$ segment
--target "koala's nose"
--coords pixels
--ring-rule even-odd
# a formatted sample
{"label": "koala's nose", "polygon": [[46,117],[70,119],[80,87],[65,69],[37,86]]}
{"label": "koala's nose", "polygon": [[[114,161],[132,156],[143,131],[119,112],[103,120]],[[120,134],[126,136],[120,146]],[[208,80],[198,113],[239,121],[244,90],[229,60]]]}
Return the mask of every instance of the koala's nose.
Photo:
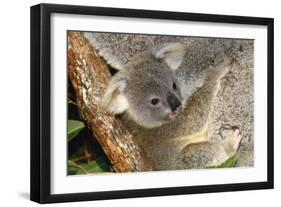
{"label": "koala's nose", "polygon": [[173,112],[174,111],[181,105],[181,104],[177,97],[176,96],[172,94],[173,95],[169,95],[167,98],[167,101],[170,106]]}

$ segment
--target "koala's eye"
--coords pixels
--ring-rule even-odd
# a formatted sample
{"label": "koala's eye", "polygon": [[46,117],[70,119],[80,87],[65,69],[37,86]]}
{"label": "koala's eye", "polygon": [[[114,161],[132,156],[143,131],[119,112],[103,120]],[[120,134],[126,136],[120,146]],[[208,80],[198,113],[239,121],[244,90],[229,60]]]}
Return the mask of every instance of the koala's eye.
{"label": "koala's eye", "polygon": [[177,90],[177,84],[176,86],[175,82],[173,82],[173,89],[176,90]]}
{"label": "koala's eye", "polygon": [[152,106],[153,105],[157,105],[160,101],[161,100],[157,98],[153,98],[151,101]]}

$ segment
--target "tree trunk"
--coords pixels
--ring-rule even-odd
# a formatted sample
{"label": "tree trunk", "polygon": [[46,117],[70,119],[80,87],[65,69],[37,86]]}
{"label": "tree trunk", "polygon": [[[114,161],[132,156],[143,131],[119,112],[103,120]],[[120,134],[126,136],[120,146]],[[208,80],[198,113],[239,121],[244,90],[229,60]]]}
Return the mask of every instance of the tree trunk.
{"label": "tree trunk", "polygon": [[100,105],[103,96],[109,81],[111,79],[111,75],[106,64],[99,56],[97,52],[90,45],[87,39],[79,32],[68,32],[68,75],[76,94],[76,100],[78,108],[82,118],[92,130],[94,135],[102,147],[107,156],[113,165],[113,169],[117,172],[123,172],[144,171],[151,170],[151,165],[146,161],[140,148],[134,141],[132,136],[119,120],[114,117],[113,115],[106,113]]}

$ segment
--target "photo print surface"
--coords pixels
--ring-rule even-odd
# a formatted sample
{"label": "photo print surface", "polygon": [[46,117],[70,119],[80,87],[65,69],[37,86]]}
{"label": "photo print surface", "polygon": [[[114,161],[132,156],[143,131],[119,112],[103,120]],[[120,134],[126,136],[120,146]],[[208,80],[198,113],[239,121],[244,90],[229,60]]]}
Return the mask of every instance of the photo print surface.
{"label": "photo print surface", "polygon": [[169,170],[195,170],[200,169],[211,170],[215,168],[254,167],[254,139],[253,135],[254,117],[254,40],[250,39],[238,39],[214,37],[199,37],[156,35],[71,31],[67,31],[68,93],[68,118],[67,134],[68,152],[67,169],[68,175],[154,171]]}

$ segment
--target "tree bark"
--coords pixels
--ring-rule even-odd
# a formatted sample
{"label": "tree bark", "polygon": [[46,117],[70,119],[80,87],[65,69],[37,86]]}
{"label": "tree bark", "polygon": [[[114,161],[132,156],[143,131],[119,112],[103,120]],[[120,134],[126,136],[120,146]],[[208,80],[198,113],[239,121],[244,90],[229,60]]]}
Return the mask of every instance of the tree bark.
{"label": "tree bark", "polygon": [[109,81],[111,79],[111,75],[106,64],[99,56],[97,52],[90,45],[87,39],[79,32],[68,32],[68,75],[76,94],[76,100],[78,108],[82,118],[92,130],[94,135],[102,147],[105,153],[113,165],[113,169],[117,172],[123,172],[144,171],[151,170],[150,164],[146,161],[140,148],[134,141],[132,136],[119,120],[112,115],[105,112],[103,108],[100,105],[103,96]]}

